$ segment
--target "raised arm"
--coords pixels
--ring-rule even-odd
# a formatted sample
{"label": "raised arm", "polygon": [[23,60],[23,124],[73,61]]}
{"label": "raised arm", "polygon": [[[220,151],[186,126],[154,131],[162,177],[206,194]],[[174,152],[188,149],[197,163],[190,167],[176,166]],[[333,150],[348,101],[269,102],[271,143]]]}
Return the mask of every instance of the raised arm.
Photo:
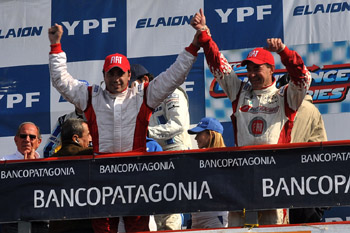
{"label": "raised arm", "polygon": [[191,20],[191,26],[199,32],[198,37],[198,44],[203,48],[208,66],[212,74],[213,74],[217,81],[231,101],[235,100],[240,89],[242,81],[239,79],[226,59],[220,51],[217,45],[214,41],[211,36],[210,31],[206,24],[206,19],[204,13],[201,8],[194,16]]}
{"label": "raised arm", "polygon": [[291,50],[286,46],[282,43],[281,39],[277,38],[271,38],[267,40],[267,45],[266,49],[272,52],[275,52],[279,54],[281,58],[281,61],[286,68],[288,72],[291,79],[288,86],[287,97],[288,106],[293,110],[297,110],[301,104],[311,83],[311,75],[304,63],[300,55],[295,51]]}
{"label": "raised arm", "polygon": [[[67,71],[66,56],[62,49],[61,44],[61,40],[63,33],[63,29],[61,25],[56,24],[48,29],[48,35],[50,42],[51,49],[49,59],[49,63],[50,75],[52,84],[63,97],[68,101],[75,105],[80,109],[85,110],[87,103],[88,95],[87,86],[83,83],[78,80],[73,78]],[[84,92],[85,96],[81,94]],[[79,98],[76,97],[79,95]]]}

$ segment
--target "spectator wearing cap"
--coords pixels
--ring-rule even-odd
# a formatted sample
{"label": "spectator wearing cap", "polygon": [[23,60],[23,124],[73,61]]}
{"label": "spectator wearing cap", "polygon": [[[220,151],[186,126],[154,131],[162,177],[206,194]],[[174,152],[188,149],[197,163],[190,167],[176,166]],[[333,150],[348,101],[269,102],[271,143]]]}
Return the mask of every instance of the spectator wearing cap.
{"label": "spectator wearing cap", "polygon": [[[190,123],[189,104],[187,93],[180,87],[177,87],[174,92],[167,96],[165,100],[158,106],[154,110],[150,119],[148,130],[149,137],[155,139],[163,149],[163,151],[186,150],[191,149],[191,139],[187,132]],[[164,214],[162,215],[155,215],[155,219],[157,226],[157,230],[181,230],[182,222],[182,218],[180,214]],[[143,66],[139,64],[133,64],[131,68],[132,77],[135,77],[136,81],[133,83],[136,85],[140,85],[147,84],[153,80],[153,75]]]}
{"label": "spectator wearing cap", "polygon": [[[296,113],[304,98],[311,82],[311,74],[307,69],[300,55],[283,44],[282,40],[278,38],[270,38],[266,40],[267,44],[265,48],[256,48],[249,52],[246,58],[242,61],[241,65],[246,67],[249,82],[245,82],[238,78],[236,74],[224,56],[220,52],[218,47],[208,32],[205,16],[202,9],[191,18],[191,25],[198,30],[198,42],[204,51],[208,65],[216,80],[232,103],[233,113],[231,117],[235,136],[235,142],[236,146],[290,143],[293,124]],[[283,64],[291,77],[289,84],[279,89],[275,85],[276,80],[273,76],[275,69],[274,57],[271,52],[276,52],[280,57]],[[259,225],[270,224],[281,224],[286,223],[287,218],[286,211],[280,209],[276,210],[259,211]],[[245,218],[239,215],[231,216],[230,212],[229,221],[229,226],[241,226],[245,224]]]}
{"label": "spectator wearing cap", "polygon": [[131,72],[130,86],[133,86],[141,84],[145,82],[145,83],[149,83],[150,82],[154,79],[154,75],[150,73],[149,72],[145,67],[140,64],[134,64],[130,66]]}
{"label": "spectator wearing cap", "polygon": [[[207,117],[201,119],[197,126],[193,128],[188,130],[188,134],[196,134],[195,140],[197,141],[198,147],[199,149],[210,148],[217,148],[226,147],[222,136],[223,132],[223,127],[219,121],[214,118]],[[228,211],[217,211],[215,212],[197,212],[191,214],[192,222],[191,229],[211,228],[220,228],[227,227],[228,221]]]}
{"label": "spectator wearing cap", "polygon": [[[51,49],[49,59],[50,77],[53,85],[64,98],[83,111],[88,123],[91,134],[94,154],[123,152],[132,151],[146,151],[146,139],[148,123],[149,118],[155,108],[180,85],[184,82],[187,75],[196,59],[199,48],[195,46],[197,37],[194,37],[192,44],[181,52],[174,63],[164,72],[158,76],[158,82],[151,82],[140,87],[128,87],[131,76],[129,60],[124,55],[117,53],[108,55],[105,59],[103,70],[103,79],[105,84],[105,88],[101,85],[87,86],[71,76],[67,69],[66,53],[63,52],[61,45],[61,40],[63,33],[63,29],[61,25],[56,24],[48,29],[48,34],[51,45]],[[132,216],[124,218],[126,232],[145,231],[149,231],[148,223],[149,217]],[[117,232],[118,218],[109,218],[107,219],[94,219],[93,222],[95,233],[104,232]]]}

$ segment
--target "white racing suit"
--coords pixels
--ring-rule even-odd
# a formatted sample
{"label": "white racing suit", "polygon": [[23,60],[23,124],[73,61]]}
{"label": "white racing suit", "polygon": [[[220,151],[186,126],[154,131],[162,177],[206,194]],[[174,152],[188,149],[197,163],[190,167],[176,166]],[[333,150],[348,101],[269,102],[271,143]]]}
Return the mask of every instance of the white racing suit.
{"label": "white racing suit", "polygon": [[200,39],[203,46],[209,68],[224,91],[232,103],[233,111],[232,119],[235,132],[236,146],[254,145],[269,144],[290,143],[290,135],[293,125],[293,121],[297,110],[303,100],[310,85],[311,79],[311,75],[304,64],[300,56],[294,51],[288,49],[287,47],[279,53],[282,62],[286,67],[291,79],[288,84],[279,89],[275,88],[275,82],[270,86],[260,90],[252,90],[250,83],[245,83],[239,79],[228,62],[220,52],[216,44],[206,32],[202,32]]}
{"label": "white racing suit", "polygon": [[162,147],[164,151],[175,150],[184,150],[191,149],[191,140],[189,135],[187,131],[190,123],[188,98],[186,92],[179,86],[175,91],[166,98],[154,111],[151,117],[148,129],[149,133],[149,137],[155,139]]}
{"label": "white racing suit", "polygon": [[[65,99],[73,104],[80,109],[83,110],[88,123],[93,142],[93,149],[95,154],[102,153],[112,153],[132,151],[146,151],[146,141],[147,129],[150,117],[154,108],[160,105],[164,99],[172,93],[179,86],[184,82],[187,75],[196,59],[198,49],[192,44],[179,54],[175,62],[164,72],[148,84],[135,86],[132,88],[127,88],[120,93],[112,94],[98,85],[88,86],[74,78],[67,72],[66,55],[62,50],[60,44],[51,45],[51,50],[49,59],[50,73],[52,84]],[[124,220],[126,232],[130,232],[149,231],[149,216],[126,216]],[[113,232],[117,229],[119,220],[118,218],[102,218],[100,219],[94,219],[92,223],[95,233],[106,232]]]}
{"label": "white racing suit", "polygon": [[[204,30],[199,37],[199,41],[203,47],[207,62],[210,70],[232,103],[233,113],[231,117],[233,124],[235,139],[235,144],[238,146],[272,144],[289,143],[291,140],[291,132],[296,112],[301,104],[311,83],[311,76],[300,56],[295,51],[289,50],[286,46],[283,51],[279,52],[282,62],[285,66],[291,78],[290,83],[277,90],[274,81],[272,85],[260,90],[253,90],[250,84],[244,82],[239,79],[226,59],[220,52],[216,44]],[[260,224],[281,224],[286,222],[286,212],[281,209],[273,210],[259,211]],[[229,216],[229,226],[242,226],[244,223],[244,218],[237,212],[231,212]]]}
{"label": "white racing suit", "polygon": [[135,150],[146,151],[146,137],[148,121],[153,109],[160,105],[164,99],[172,93],[179,86],[184,82],[187,75],[196,59],[198,49],[191,44],[186,50],[179,54],[175,62],[164,72],[147,85],[138,85],[132,88],[128,88],[122,92],[117,94],[112,94],[98,85],[94,85],[89,87],[75,79],[67,72],[66,55],[61,49],[60,44],[52,45],[49,62],[51,79],[53,85],[65,99],[84,111],[93,141],[94,153],[110,153],[123,152]]}

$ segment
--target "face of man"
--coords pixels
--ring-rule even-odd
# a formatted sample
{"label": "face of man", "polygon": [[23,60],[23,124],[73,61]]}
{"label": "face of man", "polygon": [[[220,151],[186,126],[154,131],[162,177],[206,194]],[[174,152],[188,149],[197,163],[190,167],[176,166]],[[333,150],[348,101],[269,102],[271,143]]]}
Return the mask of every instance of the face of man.
{"label": "face of man", "polygon": [[84,146],[84,148],[89,146],[89,144],[92,140],[92,138],[89,131],[88,125],[85,123],[83,123],[82,126],[83,126],[83,130],[82,137],[79,138],[79,143],[83,148]]}
{"label": "face of man", "polygon": [[18,150],[21,154],[29,153],[33,150],[31,149],[37,150],[42,140],[38,138],[38,131],[36,126],[32,124],[25,124],[21,127],[19,135],[16,135],[14,139]]}
{"label": "face of man", "polygon": [[119,67],[115,67],[110,70],[104,75],[104,79],[106,86],[106,88],[110,93],[115,94],[120,93],[126,89],[128,85],[128,81],[130,80],[130,76],[131,76],[130,72],[123,72]]}
{"label": "face of man", "polygon": [[252,84],[252,88],[255,90],[261,89],[271,85],[273,82],[272,80],[273,68],[272,68],[266,64],[263,64],[259,65],[252,62],[249,62],[247,65],[248,78],[251,84]]}

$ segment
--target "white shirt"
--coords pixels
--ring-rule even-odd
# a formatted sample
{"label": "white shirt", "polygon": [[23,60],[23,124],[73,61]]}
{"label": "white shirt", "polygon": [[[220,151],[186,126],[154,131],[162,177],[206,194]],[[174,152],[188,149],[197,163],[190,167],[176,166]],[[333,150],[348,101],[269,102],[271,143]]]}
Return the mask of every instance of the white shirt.
{"label": "white shirt", "polygon": [[[0,159],[1,161],[8,160],[22,160],[24,159],[24,155],[22,154],[17,150],[16,151],[14,154],[4,156]],[[37,152],[35,152],[35,156],[36,158],[40,158],[40,154]]]}

